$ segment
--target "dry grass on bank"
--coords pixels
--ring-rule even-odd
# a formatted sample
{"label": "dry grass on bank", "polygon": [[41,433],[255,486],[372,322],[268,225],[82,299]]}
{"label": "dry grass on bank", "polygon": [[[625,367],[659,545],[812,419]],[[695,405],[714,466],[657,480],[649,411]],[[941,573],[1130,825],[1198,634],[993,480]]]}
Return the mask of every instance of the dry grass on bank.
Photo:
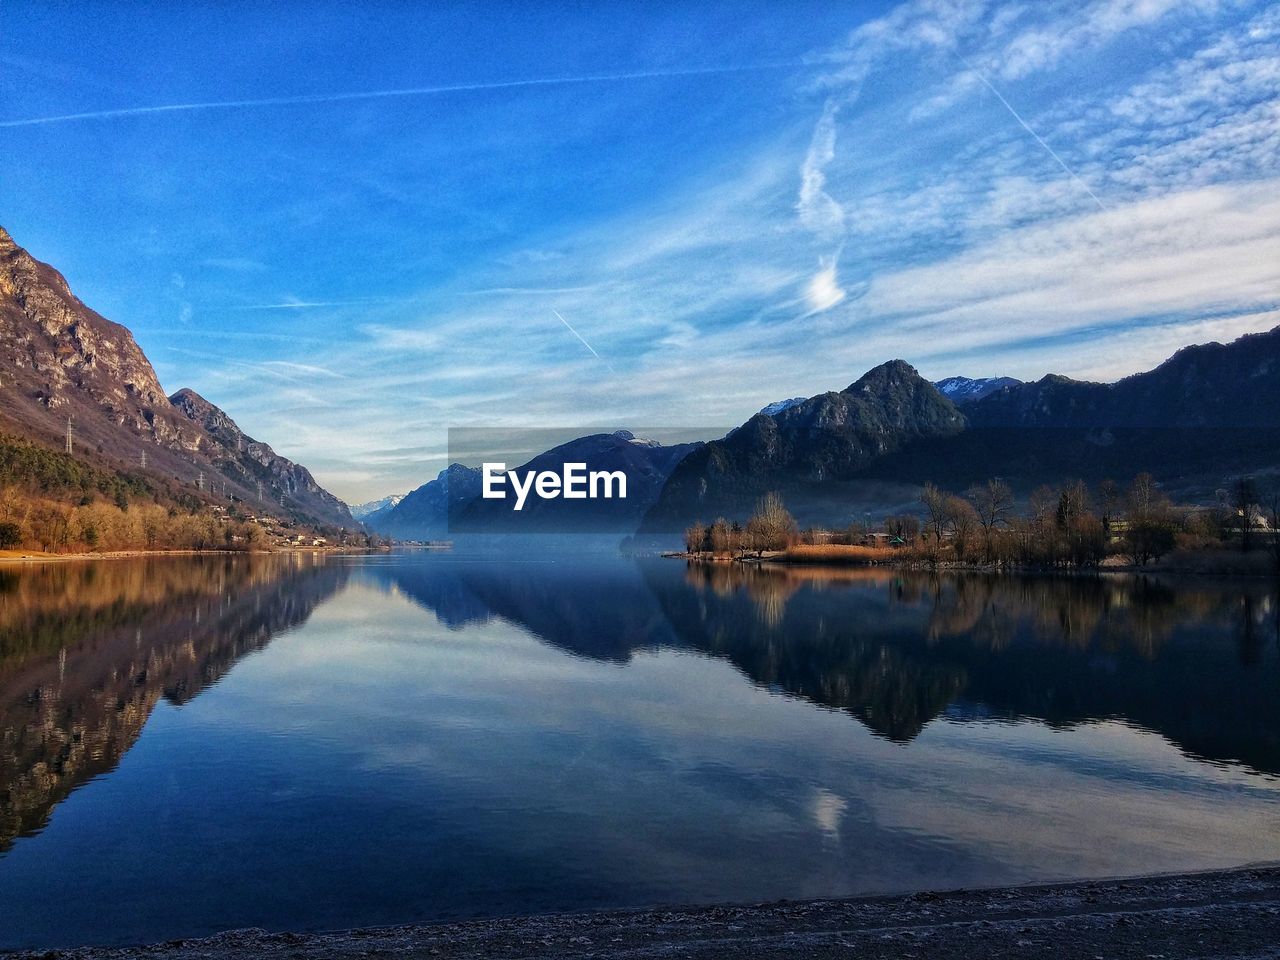
{"label": "dry grass on bank", "polygon": [[781,553],[780,558],[786,562],[799,563],[856,564],[883,563],[902,558],[901,552],[888,548],[841,544],[796,544]]}

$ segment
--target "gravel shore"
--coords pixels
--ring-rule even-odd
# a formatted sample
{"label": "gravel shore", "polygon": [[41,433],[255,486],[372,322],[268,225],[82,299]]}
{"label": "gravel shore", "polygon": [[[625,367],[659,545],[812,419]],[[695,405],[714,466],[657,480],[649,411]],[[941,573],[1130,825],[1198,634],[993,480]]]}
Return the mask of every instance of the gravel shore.
{"label": "gravel shore", "polygon": [[1280,865],[1222,872],[888,897],[545,916],[309,934],[232,931],[209,938],[142,947],[18,953],[7,957],[67,960],[213,960],[357,958],[707,958],[910,958],[994,960],[1019,957],[1098,958],[1280,958]]}

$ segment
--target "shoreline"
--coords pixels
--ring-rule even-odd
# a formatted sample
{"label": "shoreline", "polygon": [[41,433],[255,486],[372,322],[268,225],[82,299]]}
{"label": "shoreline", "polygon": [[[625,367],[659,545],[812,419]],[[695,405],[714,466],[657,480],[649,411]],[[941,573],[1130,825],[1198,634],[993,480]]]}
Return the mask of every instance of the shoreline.
{"label": "shoreline", "polygon": [[1280,572],[1236,569],[1226,565],[1216,566],[1159,565],[1139,566],[1127,563],[1101,564],[1095,567],[1078,567],[1000,566],[951,562],[931,563],[927,561],[891,558],[882,560],[823,558],[817,559],[787,558],[781,550],[761,556],[720,556],[672,551],[660,554],[665,558],[705,564],[743,564],[763,567],[835,569],[883,569],[933,573],[970,573],[1015,576],[1041,576],[1094,577],[1104,575],[1132,575],[1264,580],[1280,578]]}
{"label": "shoreline", "polygon": [[817,900],[546,915],[310,933],[273,933],[253,928],[147,946],[2,952],[9,960],[246,960],[267,957],[313,960],[375,956],[395,958],[668,958],[776,958],[925,957],[952,960],[1050,956],[1089,960],[1095,957],[1242,958],[1280,957],[1280,865],[1267,864],[1217,871],[981,889]]}
{"label": "shoreline", "polygon": [[0,550],[0,564],[63,562],[94,560],[117,560],[150,557],[233,556],[263,556],[293,554],[370,554],[384,551],[351,547],[286,547],[288,548],[253,550],[198,550],[194,549],[152,550],[147,549],[58,554],[27,550]]}

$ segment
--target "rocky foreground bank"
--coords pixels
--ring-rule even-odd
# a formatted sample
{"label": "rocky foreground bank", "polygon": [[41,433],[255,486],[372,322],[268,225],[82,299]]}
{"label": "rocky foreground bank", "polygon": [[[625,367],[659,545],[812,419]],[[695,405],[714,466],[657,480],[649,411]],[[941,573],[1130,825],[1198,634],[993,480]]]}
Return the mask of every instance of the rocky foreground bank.
{"label": "rocky foreground bank", "polygon": [[1025,957],[1093,958],[1280,958],[1280,865],[1214,873],[888,897],[563,915],[386,928],[323,934],[273,934],[258,930],[228,932],[214,937],[126,949],[87,949],[16,954],[12,957],[78,960],[289,958],[293,960],[368,957],[397,958],[793,958],[918,958],[994,960]]}

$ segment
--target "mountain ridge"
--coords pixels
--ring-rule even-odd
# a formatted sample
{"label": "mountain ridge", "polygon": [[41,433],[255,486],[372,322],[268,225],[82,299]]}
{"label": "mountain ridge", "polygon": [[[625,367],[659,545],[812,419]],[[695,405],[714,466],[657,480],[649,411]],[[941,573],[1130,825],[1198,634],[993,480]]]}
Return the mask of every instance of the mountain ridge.
{"label": "mountain ridge", "polygon": [[[167,396],[150,362],[127,327],[103,317],[75,296],[62,273],[32,256],[0,226],[0,415],[0,426],[15,435],[59,449],[65,444],[69,422],[73,454],[104,470],[143,474],[202,495],[227,482],[227,495],[268,512],[323,525],[355,528],[344,503],[320,486],[305,468],[275,453],[269,446],[246,436],[227,414],[188,388]],[[266,485],[261,498],[258,494],[259,480]]]}
{"label": "mountain ridge", "polygon": [[862,467],[920,437],[951,434],[963,429],[964,419],[958,408],[904,360],[891,360],[872,369],[845,388],[811,397],[772,416],[757,414],[722,439],[708,443],[688,455],[674,469],[641,529],[655,530],[692,519],[699,511],[740,515],[767,489],[848,479]]}
{"label": "mountain ridge", "polygon": [[227,413],[190,388],[182,388],[169,397],[170,403],[203,429],[216,445],[206,451],[223,476],[236,476],[246,488],[253,487],[255,492],[260,481],[282,495],[305,502],[312,513],[343,525],[352,518],[345,504],[318,484],[307,468],[276,453],[270,445],[246,435]]}
{"label": "mountain ridge", "polygon": [[390,510],[399,504],[404,498],[405,494],[395,494],[356,504],[348,505],[354,519],[364,522],[368,517]]}
{"label": "mountain ridge", "polygon": [[435,477],[411,491],[389,510],[379,511],[364,518],[364,522],[379,533],[403,539],[425,540],[446,538],[449,534],[449,514],[458,504],[479,495],[481,490],[481,475],[479,470],[455,462],[450,464]]}
{"label": "mountain ridge", "polygon": [[[869,510],[909,506],[920,484],[931,482],[955,490],[999,475],[1025,494],[1036,484],[1127,479],[1147,471],[1189,500],[1207,502],[1233,475],[1280,472],[1280,327],[1230,342],[1186,346],[1154,368],[1106,385],[1052,374],[1032,383],[1006,382],[976,398],[955,403],[902,360],[880,365],[841,391],[821,394],[768,417],[758,414],[679,464],[641,528],[651,533],[702,517],[743,517],[758,497],[772,488],[791,495],[813,523],[847,523]],[[854,412],[850,399],[863,399],[868,405]],[[849,430],[850,416],[863,432]]]}
{"label": "mountain ridge", "polygon": [[368,518],[369,525],[380,533],[410,539],[440,539],[459,533],[508,533],[588,531],[630,533],[654,501],[674,466],[700,443],[666,445],[620,430],[611,433],[589,434],[552,447],[513,469],[521,474],[544,470],[558,472],[565,462],[582,462],[588,470],[624,470],[629,481],[627,502],[605,501],[596,510],[590,505],[532,498],[520,515],[512,516],[508,502],[481,501],[481,471],[454,462],[434,478],[411,492],[393,509]]}

